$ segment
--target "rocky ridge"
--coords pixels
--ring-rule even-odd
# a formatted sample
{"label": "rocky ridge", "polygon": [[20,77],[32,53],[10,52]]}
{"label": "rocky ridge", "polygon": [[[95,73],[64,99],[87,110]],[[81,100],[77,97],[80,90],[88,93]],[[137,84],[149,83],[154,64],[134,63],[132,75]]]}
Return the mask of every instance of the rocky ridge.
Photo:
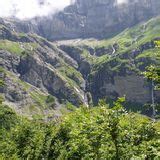
{"label": "rocky ridge", "polygon": [[[80,39],[71,41],[60,41],[59,46],[63,50],[75,60],[80,60],[79,56],[83,57],[88,63],[91,66],[86,69],[89,73],[87,77],[87,91],[92,94],[93,102],[96,103],[101,99],[115,99],[122,96],[126,95],[127,101],[138,104],[151,103],[151,84],[143,77],[142,73],[148,65],[155,63],[159,63],[159,60],[156,60],[157,55],[160,53],[159,49],[155,47],[154,41],[159,39],[160,35],[158,34],[160,29],[159,27],[159,17],[158,17],[146,22],[140,24],[132,28],[124,30],[123,32],[113,38],[100,41],[93,39],[86,40]],[[156,102],[160,102],[160,92],[155,93]],[[85,54],[83,53],[85,49]]]}
{"label": "rocky ridge", "polygon": [[10,20],[7,22],[9,27],[15,30],[28,33],[29,32],[38,34],[50,40],[70,39],[79,38],[88,38],[92,37],[100,39],[104,38],[111,37],[122,31],[126,28],[134,26],[134,25],[147,20],[160,14],[159,7],[160,9],[160,2],[157,0],[128,0],[128,3],[118,4],[117,0],[75,0],[75,2],[69,6],[62,11],[57,13],[58,14],[47,16],[49,17],[41,18],[37,17],[28,21]]}
{"label": "rocky ridge", "polygon": [[[84,104],[84,80],[80,72],[78,72],[78,66],[77,62],[53,44],[42,38],[35,35],[30,34],[30,35],[19,33],[12,31],[4,25],[6,24],[1,24],[0,29],[0,64],[2,68],[1,71],[3,77],[4,84],[2,84],[1,92],[4,96],[6,103],[9,103],[12,107],[16,107],[18,111],[25,112],[24,109],[29,108],[41,108],[42,112],[50,112],[47,110],[55,110],[64,104],[70,103],[73,105],[78,106]],[[46,109],[47,103],[49,103],[47,108]]]}
{"label": "rocky ridge", "polygon": [[[160,18],[156,17],[130,28],[125,29],[124,31],[109,39],[98,40],[98,39],[76,39],[68,41],[55,42],[51,42],[33,33],[24,33],[27,32],[34,32],[38,33],[40,31],[36,21],[32,28],[24,30],[27,22],[21,22],[16,20],[12,21],[8,19],[1,19],[0,24],[0,63],[1,67],[0,72],[1,79],[0,84],[0,90],[7,104],[8,104],[18,112],[22,114],[32,115],[30,116],[41,115],[49,119],[58,116],[58,117],[64,112],[74,109],[75,106],[79,107],[81,105],[96,105],[100,99],[104,99],[108,101],[112,101],[120,97],[125,95],[127,102],[141,104],[151,103],[151,85],[141,74],[147,65],[160,63],[156,59],[156,54],[160,53],[159,49],[155,47],[154,41],[159,39],[160,27]],[[101,8],[103,4],[108,6],[113,2],[104,1],[82,1],[78,1],[71,6],[67,7],[64,11],[68,10],[75,6],[76,3],[80,3],[83,7],[79,10],[78,14],[83,15],[90,9],[93,4],[97,7],[97,2]],[[155,98],[156,102],[160,102],[160,93],[155,91]],[[135,5],[136,1],[131,3],[124,5]],[[121,7],[113,4],[112,8]],[[135,23],[143,20],[144,16]],[[86,7],[85,11],[83,10],[85,5]],[[40,32],[43,36],[44,32]],[[29,23],[28,27],[31,27]]]}

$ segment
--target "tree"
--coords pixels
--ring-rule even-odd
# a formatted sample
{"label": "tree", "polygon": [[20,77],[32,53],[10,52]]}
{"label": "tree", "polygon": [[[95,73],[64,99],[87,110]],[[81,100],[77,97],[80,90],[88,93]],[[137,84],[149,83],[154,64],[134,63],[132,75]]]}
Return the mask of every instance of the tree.
{"label": "tree", "polygon": [[151,104],[153,112],[152,115],[153,119],[155,119],[156,114],[156,110],[155,105],[156,107],[155,102],[155,97],[154,93],[155,89],[158,89],[160,84],[160,69],[153,65],[150,66],[146,68],[148,70],[144,72],[143,71],[144,76],[150,81],[151,81],[151,92],[152,104]]}
{"label": "tree", "polygon": [[[160,159],[160,147],[158,127],[160,130],[159,122],[154,123],[148,118],[144,116],[126,111],[123,107],[124,97],[115,102],[113,107],[111,108],[102,101],[97,107],[91,108],[83,107],[79,108],[65,116],[61,122],[54,124],[54,122],[45,124],[41,121],[29,120],[25,118],[17,116],[16,113],[6,106],[0,105],[0,159],[23,159],[34,160],[43,159],[50,160],[57,159],[68,160],[91,159],[95,160],[104,159]],[[156,123],[159,127],[154,126]]]}
{"label": "tree", "polygon": [[[156,153],[151,154],[149,149],[154,143],[157,132],[154,127],[152,122],[147,118],[137,114],[129,113],[124,109],[122,104],[124,100],[124,97],[115,102],[113,108],[109,108],[107,104],[101,103],[98,107],[92,108],[85,108],[83,107],[70,114],[65,117],[63,121],[58,128],[55,134],[52,138],[51,144],[49,152],[49,159],[93,159],[97,160],[102,159],[136,159],[145,159],[146,157],[150,160],[152,156],[154,160],[157,155]],[[153,147],[153,151],[157,149]]]}

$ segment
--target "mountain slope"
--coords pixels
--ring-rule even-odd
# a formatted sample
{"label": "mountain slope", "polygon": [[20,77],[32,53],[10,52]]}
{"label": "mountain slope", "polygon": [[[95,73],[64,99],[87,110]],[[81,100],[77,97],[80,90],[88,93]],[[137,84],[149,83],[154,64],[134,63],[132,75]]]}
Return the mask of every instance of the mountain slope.
{"label": "mountain slope", "polygon": [[[145,69],[145,67],[151,64],[159,63],[159,59],[156,58],[160,53],[160,49],[155,47],[155,40],[160,40],[160,17],[157,17],[145,22],[137,25],[137,26],[129,28],[125,30],[121,33],[114,37],[110,39],[100,40],[91,39],[87,40],[75,40],[71,42],[64,41],[59,42],[60,48],[66,52],[66,53],[71,54],[71,43],[73,48],[84,48],[86,54],[82,54],[88,61],[92,67],[91,71],[87,78],[88,84],[88,92],[91,92],[92,96],[94,102],[97,103],[99,99],[103,98],[110,99],[116,99],[117,97],[126,95],[127,100],[131,102],[140,104],[151,103],[151,85],[143,78],[142,73]],[[160,102],[160,93],[156,91],[156,102]]]}
{"label": "mountain slope", "polygon": [[[38,115],[49,117],[59,116],[68,110],[73,109],[73,105],[78,107],[82,104],[88,105],[96,104],[100,99],[113,100],[117,99],[117,97],[125,95],[127,102],[136,103],[136,105],[130,106],[139,111],[144,109],[137,107],[151,102],[151,87],[150,83],[146,81],[140,73],[145,70],[145,67],[153,63],[155,64],[160,62],[156,58],[160,51],[155,45],[154,40],[158,40],[160,37],[159,33],[160,29],[160,18],[157,17],[133,27],[127,29],[111,39],[99,40],[91,39],[63,41],[52,43],[34,34],[27,34],[11,31],[6,23],[1,23],[0,32],[0,51],[1,65],[3,69],[1,69],[1,92],[2,92],[7,104],[8,104],[20,113],[33,116]],[[155,93],[156,102],[160,101],[160,92]]]}
{"label": "mountain slope", "polygon": [[77,70],[78,67],[77,62],[70,57],[65,53],[57,48],[56,46],[44,39],[36,35],[30,34],[29,35],[12,31],[4,25],[6,24],[1,24],[0,31],[0,59],[2,69],[1,70],[1,77],[4,82],[1,87],[1,90],[6,100],[6,103],[13,107],[20,112],[28,113],[51,114],[51,109],[53,113],[57,107],[58,111],[62,104],[70,103],[78,106],[85,103],[84,98],[84,80],[81,74]]}

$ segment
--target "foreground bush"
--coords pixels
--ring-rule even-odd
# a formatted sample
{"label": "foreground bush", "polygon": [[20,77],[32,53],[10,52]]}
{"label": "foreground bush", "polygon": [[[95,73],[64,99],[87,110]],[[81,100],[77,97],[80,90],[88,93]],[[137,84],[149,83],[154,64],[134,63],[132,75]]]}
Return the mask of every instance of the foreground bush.
{"label": "foreground bush", "polygon": [[[0,107],[1,126],[0,139],[0,159],[29,159],[33,160],[46,159],[52,160],[56,159],[65,160],[76,160],[84,159],[88,160],[93,159],[101,160],[114,159],[159,159],[160,157],[160,146],[159,123],[155,123],[148,119],[148,118],[138,114],[132,113],[128,113],[124,110],[122,105],[123,99],[119,99],[114,105],[113,109],[109,109],[107,105],[102,104],[95,108],[90,109],[88,108],[80,108],[61,119],[63,119],[60,123],[45,124],[41,122],[31,121],[19,117],[7,107],[2,105]],[[10,116],[6,116],[9,112]]]}

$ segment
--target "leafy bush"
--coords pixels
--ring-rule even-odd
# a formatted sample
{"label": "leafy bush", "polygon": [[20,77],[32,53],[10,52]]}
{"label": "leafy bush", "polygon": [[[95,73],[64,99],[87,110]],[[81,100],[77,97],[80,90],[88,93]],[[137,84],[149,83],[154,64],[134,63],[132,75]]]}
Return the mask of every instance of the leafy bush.
{"label": "leafy bush", "polygon": [[[158,156],[158,152],[160,151],[158,147],[159,143],[156,139],[158,137],[158,133],[154,127],[153,123],[147,118],[131,113],[127,113],[123,108],[122,103],[121,105],[122,100],[121,99],[115,103],[113,109],[108,109],[107,105],[100,106],[97,108],[92,109],[84,108],[79,109],[67,116],[61,124],[55,135],[52,140],[51,147],[49,154],[49,159],[112,159],[121,159],[142,158],[154,158]],[[156,150],[156,152],[153,151]]]}
{"label": "leafy bush", "polygon": [[133,113],[127,113],[124,109],[122,104],[125,99],[119,99],[116,103],[115,101],[113,108],[109,108],[105,103],[99,103],[99,106],[91,109],[82,107],[70,113],[58,123],[46,123],[38,121],[31,121],[17,116],[12,110],[1,105],[0,108],[0,116],[1,120],[0,127],[0,159],[24,159],[33,160],[46,159],[50,160],[57,159],[66,159],[70,160],[73,159],[77,160],[82,159],[153,159],[160,159],[160,140],[159,138],[160,124],[152,122],[150,119],[141,115]]}

